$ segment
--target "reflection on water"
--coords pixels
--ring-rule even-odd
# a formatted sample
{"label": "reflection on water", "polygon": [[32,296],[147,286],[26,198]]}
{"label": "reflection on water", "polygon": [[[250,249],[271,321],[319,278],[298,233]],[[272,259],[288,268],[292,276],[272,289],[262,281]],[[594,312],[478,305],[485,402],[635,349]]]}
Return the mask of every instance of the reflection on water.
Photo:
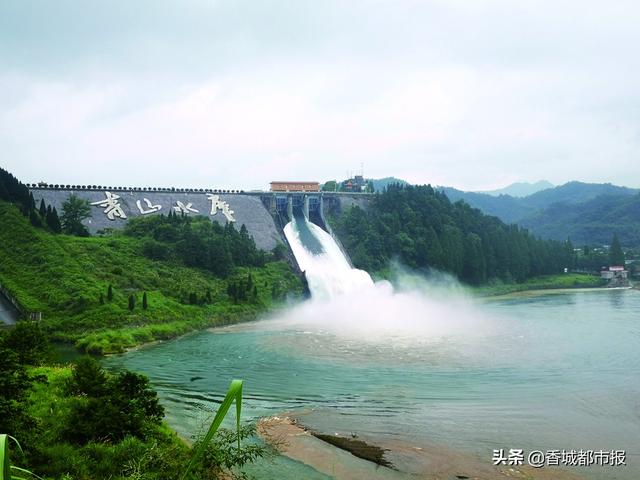
{"label": "reflection on water", "polygon": [[[107,365],[116,368],[123,366],[148,374],[162,397],[170,423],[185,435],[197,429],[203,417],[204,408],[211,409],[220,401],[232,377],[245,379],[247,419],[276,414],[285,410],[312,410],[304,419],[313,427],[326,432],[357,433],[367,439],[398,438],[417,445],[434,442],[471,452],[489,461],[492,448],[559,449],[627,449],[629,467],[612,472],[594,469],[585,472],[595,478],[640,478],[640,353],[640,294],[636,291],[599,291],[504,299],[476,305],[478,321],[484,326],[480,335],[473,327],[450,333],[443,329],[432,336],[427,328],[413,335],[377,336],[359,340],[356,332],[342,336],[337,328],[324,328],[321,324],[274,319],[190,335],[172,342],[156,345],[106,360]],[[285,478],[297,478],[301,473],[287,463],[294,473]],[[400,320],[389,316],[388,322]]]}

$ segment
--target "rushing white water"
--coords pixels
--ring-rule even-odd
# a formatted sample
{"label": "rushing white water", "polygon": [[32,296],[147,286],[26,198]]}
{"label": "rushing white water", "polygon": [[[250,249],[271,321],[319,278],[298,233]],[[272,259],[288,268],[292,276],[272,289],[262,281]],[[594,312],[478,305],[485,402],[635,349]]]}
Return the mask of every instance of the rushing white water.
{"label": "rushing white water", "polygon": [[[374,284],[368,273],[362,270],[352,268],[332,236],[316,225],[302,217],[294,219],[285,226],[284,232],[301,270],[305,272],[313,299],[325,300],[346,294],[351,294],[364,289],[371,289]],[[310,248],[317,251],[312,252]]]}
{"label": "rushing white water", "polygon": [[454,336],[485,335],[492,326],[472,301],[452,278],[443,274],[432,280],[398,270],[395,289],[389,281],[374,282],[367,272],[352,268],[332,236],[303,217],[299,216],[285,226],[284,231],[300,267],[306,274],[312,299],[277,315],[271,324],[271,328],[288,328],[319,331],[350,341],[384,344],[390,344],[391,338],[395,347]]}

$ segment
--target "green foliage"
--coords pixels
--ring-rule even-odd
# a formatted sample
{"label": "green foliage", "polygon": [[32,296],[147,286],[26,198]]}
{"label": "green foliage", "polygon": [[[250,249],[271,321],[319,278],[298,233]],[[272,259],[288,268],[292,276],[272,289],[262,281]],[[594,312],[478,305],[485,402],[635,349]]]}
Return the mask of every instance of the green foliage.
{"label": "green foliage", "polygon": [[50,348],[46,336],[39,323],[26,321],[19,321],[0,338],[0,343],[3,347],[11,350],[17,355],[19,363],[26,365],[39,365],[45,362],[50,356]]}
{"label": "green foliage", "polygon": [[184,265],[209,270],[217,276],[228,277],[237,266],[260,267],[266,263],[267,257],[263,251],[257,249],[254,241],[243,224],[238,232],[232,223],[227,223],[224,227],[204,217],[171,216],[166,216],[141,217],[130,220],[125,229],[125,234],[143,240],[143,255],[154,260],[166,260],[172,258],[180,260]]}
{"label": "green foliage", "polygon": [[71,395],[93,397],[99,397],[104,396],[107,392],[107,374],[97,361],[90,357],[86,356],[79,359],[73,369],[71,377],[66,381],[66,392]]}
{"label": "green foliage", "polygon": [[[215,416],[204,438],[195,445],[192,457],[181,476],[181,480],[185,480],[193,468],[194,464],[198,462],[208,448],[211,442],[234,401],[236,405],[236,426],[237,452],[241,451],[241,427],[240,422],[242,406],[242,394],[243,384],[242,380],[233,380],[230,385],[225,397],[217,411]],[[235,463],[225,466],[229,467]]]}
{"label": "green foliage", "polygon": [[473,287],[474,293],[483,296],[491,296],[508,294],[516,292],[534,290],[568,289],[579,288],[594,288],[601,287],[606,283],[601,279],[599,275],[594,275],[582,273],[561,273],[563,274],[547,275],[530,278],[523,282],[518,284],[510,283],[505,283],[499,280],[494,280],[484,285],[477,287]]}
{"label": "green foliage", "polygon": [[89,234],[87,228],[83,225],[82,221],[91,216],[90,204],[87,200],[79,198],[75,195],[70,195],[65,201],[62,206],[63,212],[61,219],[62,230],[64,233],[79,236],[88,236]]}
{"label": "green foliage", "polygon": [[445,194],[435,191],[429,186],[415,186],[390,184],[382,193],[376,194],[370,207],[366,211],[356,206],[342,213],[335,223],[335,230],[350,255],[355,266],[374,272],[382,270],[391,259],[397,258],[404,264],[414,269],[432,268],[449,272],[470,284],[480,284],[491,279],[524,281],[528,277],[559,272],[572,266],[573,257],[561,242],[542,241],[530,235],[527,231],[512,225],[506,225],[496,218],[487,216],[463,202],[451,203]]}
{"label": "green foliage", "polygon": [[336,180],[331,180],[324,183],[321,188],[322,191],[328,191],[333,192],[338,190],[338,185]]}
{"label": "green foliage", "polygon": [[86,357],[75,369],[72,377],[67,384],[67,391],[73,393],[77,396],[71,407],[71,415],[66,425],[64,435],[66,439],[78,444],[85,444],[91,441],[120,441],[129,436],[145,439],[153,429],[153,425],[158,425],[163,417],[163,410],[158,401],[156,392],[152,390],[146,377],[126,370],[115,375],[109,375],[91,357]]}
{"label": "green foliage", "polygon": [[620,242],[617,235],[614,234],[609,251],[609,265],[625,266],[625,255],[621,247]]}
{"label": "green foliage", "polygon": [[128,309],[131,311],[133,311],[135,307],[135,296],[132,294],[130,294],[128,298]]}
{"label": "green foliage", "polygon": [[27,187],[18,180],[12,175],[4,169],[0,168],[0,199],[8,202],[15,203],[19,208],[22,214],[29,217],[29,212],[34,209],[33,199]]}
{"label": "green foliage", "polygon": [[272,250],[272,254],[275,260],[285,260],[287,257],[288,248],[282,243],[279,242]]}
{"label": "green foliage", "polygon": [[[262,266],[235,266],[225,279],[207,269],[186,267],[180,258],[165,260],[150,260],[142,252],[145,235],[138,237],[115,232],[109,237],[81,237],[58,235],[32,227],[14,206],[0,201],[0,274],[0,280],[28,311],[42,311],[41,329],[57,340],[76,342],[80,348],[96,354],[119,352],[144,342],[169,339],[194,329],[255,318],[258,313],[283,300],[288,293],[300,295],[303,289],[300,280],[284,261],[268,261]],[[268,284],[267,288],[259,289],[257,301],[238,299],[236,304],[227,294],[227,285],[245,280],[250,271],[256,284]],[[148,309],[128,310],[128,295],[147,293]],[[208,292],[207,302],[189,305],[187,300],[190,292],[196,292],[201,299]],[[282,294],[274,299],[270,294],[273,284]],[[105,304],[98,302],[101,294],[105,295]],[[239,236],[241,232],[235,231],[229,235]]]}
{"label": "green foliage", "polygon": [[47,209],[45,217],[45,221],[50,230],[54,233],[62,233],[62,227],[60,219],[59,219],[57,211],[55,207],[51,208],[50,205]]}
{"label": "green foliage", "polygon": [[224,471],[228,472],[234,467],[241,467],[267,455],[267,450],[264,446],[256,444],[246,444],[241,448],[235,447],[236,441],[254,437],[256,430],[255,424],[239,426],[239,430],[235,431],[224,429],[220,429],[208,444],[203,445],[203,440],[199,440],[194,443],[194,450],[198,450],[202,447],[201,461],[202,467],[208,474],[206,478],[219,479],[222,475]]}
{"label": "green foliage", "polygon": [[30,423],[29,418],[26,412],[27,400],[27,394],[30,387],[30,379],[23,364],[19,363],[19,355],[15,352],[2,345],[0,348],[0,393],[0,432],[6,432],[15,435],[22,431],[26,425]]}
{"label": "green foliage", "polygon": [[143,293],[142,302],[142,306],[143,310],[147,310],[148,308],[148,300],[147,293],[145,292]]}
{"label": "green foliage", "polygon": [[22,452],[22,448],[16,439],[6,434],[0,434],[0,480],[26,480],[27,477],[39,478],[31,472],[25,469],[12,465],[10,458],[10,453],[9,440],[14,441],[20,452]]}

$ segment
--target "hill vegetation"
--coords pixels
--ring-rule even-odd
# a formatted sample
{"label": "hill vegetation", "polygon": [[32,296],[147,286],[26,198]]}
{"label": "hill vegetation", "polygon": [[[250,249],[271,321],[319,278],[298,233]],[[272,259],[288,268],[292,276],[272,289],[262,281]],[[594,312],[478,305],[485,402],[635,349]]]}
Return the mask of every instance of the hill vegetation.
{"label": "hill vegetation", "polygon": [[355,266],[374,272],[383,269],[389,260],[396,258],[409,267],[417,269],[433,268],[451,273],[471,284],[481,284],[493,279],[522,282],[530,277],[561,272],[574,263],[573,247],[570,243],[539,240],[518,226],[505,224],[497,218],[485,215],[463,202],[452,203],[445,194],[427,186],[390,185],[373,199],[371,207],[366,210],[354,206],[335,218],[335,230],[350,255]]}
{"label": "hill vegetation", "polygon": [[[20,322],[12,329],[0,332],[0,431],[19,439],[23,449],[13,449],[11,461],[46,479],[69,480],[111,479],[116,480],[155,480],[245,478],[232,472],[232,467],[243,465],[264,455],[267,450],[259,445],[245,444],[240,451],[236,446],[239,439],[245,439],[253,434],[255,425],[242,426],[237,432],[219,429],[210,442],[195,436],[205,455],[198,455],[162,422],[164,410],[147,377],[127,370],[111,373],[104,370],[95,359],[88,357],[80,358],[75,365],[55,365],[45,333],[36,322]],[[21,472],[16,478],[32,478]],[[191,474],[184,476],[189,469]]]}
{"label": "hill vegetation", "polygon": [[582,203],[574,204],[558,203],[554,204],[532,216],[520,220],[521,225],[544,237],[555,239],[571,238],[572,242],[577,245],[608,245],[611,240],[612,234],[617,234],[622,244],[626,246],[640,246],[640,194],[633,195],[603,195]]}
{"label": "hill vegetation", "polygon": [[522,198],[505,195],[494,196],[483,193],[471,192],[464,192],[451,188],[439,188],[453,201],[462,200],[490,215],[496,216],[507,223],[516,223],[527,228],[533,233],[544,238],[563,240],[569,238],[577,245],[601,245],[610,243],[612,233],[617,233],[623,245],[631,247],[640,245],[640,211],[637,207],[640,203],[640,190],[608,184],[593,184],[578,182],[570,182],[560,186],[543,190]]}
{"label": "hill vegetation", "polygon": [[142,343],[171,337],[209,325],[222,324],[254,317],[257,313],[282,302],[288,294],[299,295],[303,289],[301,281],[284,261],[277,260],[274,255],[257,250],[246,232],[214,225],[206,219],[174,217],[132,220],[126,231],[100,237],[80,237],[53,233],[42,228],[35,228],[15,205],[0,201],[0,281],[20,302],[25,310],[43,313],[42,327],[56,339],[75,342],[78,347],[93,353],[112,353]]}

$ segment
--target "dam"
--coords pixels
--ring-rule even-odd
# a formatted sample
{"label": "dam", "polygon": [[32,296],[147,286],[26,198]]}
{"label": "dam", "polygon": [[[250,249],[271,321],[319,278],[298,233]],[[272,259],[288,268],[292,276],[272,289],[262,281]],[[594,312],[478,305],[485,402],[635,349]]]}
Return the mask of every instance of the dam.
{"label": "dam", "polygon": [[333,235],[331,228],[325,218],[325,211],[339,211],[352,205],[367,206],[372,195],[363,193],[321,192],[278,192],[180,188],[129,187],[27,184],[37,206],[43,201],[62,214],[63,204],[72,194],[87,201],[91,207],[91,215],[83,222],[91,234],[100,234],[112,229],[122,229],[130,218],[173,213],[188,216],[205,216],[223,225],[231,221],[238,227],[245,225],[249,234],[253,237],[257,247],[269,252],[279,244],[288,244],[283,228],[298,214]]}

